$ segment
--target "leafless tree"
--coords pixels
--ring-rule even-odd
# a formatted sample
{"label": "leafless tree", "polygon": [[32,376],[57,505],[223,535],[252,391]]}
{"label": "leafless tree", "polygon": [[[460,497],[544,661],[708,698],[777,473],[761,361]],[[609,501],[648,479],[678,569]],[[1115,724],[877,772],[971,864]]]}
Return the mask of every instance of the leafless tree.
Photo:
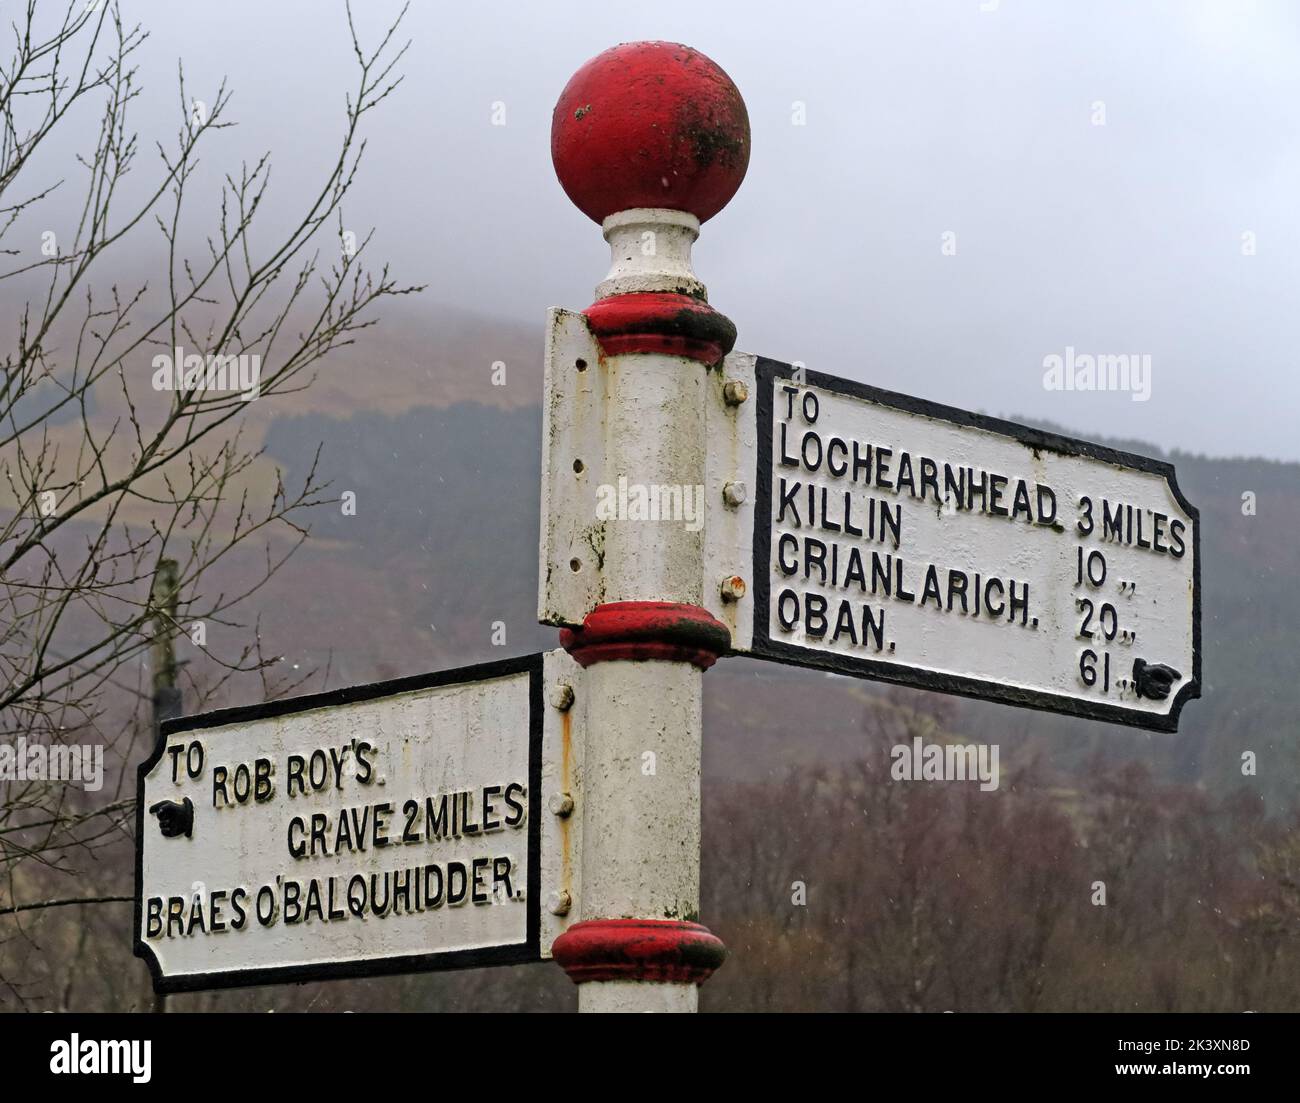
{"label": "leafless tree", "polygon": [[[361,263],[368,242],[344,230],[342,207],[364,154],[363,121],[402,81],[394,69],[407,48],[395,40],[405,9],[375,48],[363,48],[347,11],[358,74],[345,108],[339,154],[288,230],[275,237],[257,216],[269,191],[269,154],[224,176],[212,232],[197,239],[188,231],[201,149],[229,122],[230,94],[223,83],[207,101],[192,99],[179,70],[180,125],[173,141],[158,144],[152,168],[127,117],[141,90],[133,58],[146,33],[124,23],[116,2],[74,0],[53,16],[30,0],[12,25],[13,51],[0,73],[0,265],[7,345],[0,355],[0,745],[104,744],[117,765],[117,782],[94,795],[41,779],[0,781],[0,944],[26,937],[28,923],[57,903],[125,899],[125,868],[116,893],[86,894],[102,877],[69,880],[131,830],[134,804],[122,769],[148,728],[148,681],[140,672],[161,609],[151,595],[154,573],[164,557],[175,561],[178,599],[162,628],[202,640],[211,626],[235,647],[206,645],[207,690],[237,671],[274,676],[255,627],[236,621],[238,605],[279,569],[307,535],[302,511],[330,499],[313,466],[300,484],[289,487],[240,431],[251,401],[274,401],[311,385],[317,363],[372,324],[379,300],[416,291]],[[98,114],[97,136],[69,173],[48,178],[43,148],[60,123],[91,111]],[[260,547],[256,576],[229,591],[210,584],[211,571],[243,547]],[[157,277],[132,287],[113,282],[126,250],[136,257],[150,238],[161,259]],[[0,960],[0,1001],[26,1001]],[[74,189],[76,204],[59,204]]]}

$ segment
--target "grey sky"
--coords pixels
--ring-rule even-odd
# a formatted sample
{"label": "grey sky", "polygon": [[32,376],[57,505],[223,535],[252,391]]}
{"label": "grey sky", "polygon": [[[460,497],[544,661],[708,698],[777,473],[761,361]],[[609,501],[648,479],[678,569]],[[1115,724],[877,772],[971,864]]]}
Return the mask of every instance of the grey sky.
{"label": "grey sky", "polygon": [[[742,89],[754,127],[749,178],[727,210],[704,227],[695,262],[715,304],[738,324],[739,347],[972,409],[1053,419],[1081,435],[1109,433],[1195,451],[1300,459],[1300,377],[1295,360],[1300,341],[1300,6],[1283,3],[1065,3],[964,0],[953,3],[449,3],[414,0],[408,22],[407,82],[373,119],[367,163],[347,214],[355,228],[376,227],[375,252],[438,301],[541,324],[547,306],[585,307],[609,260],[598,229],[567,202],[549,165],[549,116],[558,93],[578,64],[612,44],[646,37],[685,41],[716,59]],[[145,90],[133,119],[145,139],[174,132],[176,58],[184,57],[191,93],[201,98],[228,75],[240,128],[223,133],[204,156],[210,170],[273,150],[273,214],[323,170],[353,78],[342,3],[231,0],[218,4],[124,1],[152,35],[139,59]],[[1045,392],[1042,359],[1069,346],[1086,353],[1150,353],[1153,397]],[[358,26],[373,41],[399,6],[386,0],[358,0]],[[507,126],[490,125],[493,101],[505,103]],[[793,102],[806,103],[806,126],[791,125]],[[1256,234],[1257,256],[1242,256],[1243,232]],[[941,254],[943,232],[956,233],[957,255]],[[1096,100],[1104,101],[1106,126],[1092,125]]]}

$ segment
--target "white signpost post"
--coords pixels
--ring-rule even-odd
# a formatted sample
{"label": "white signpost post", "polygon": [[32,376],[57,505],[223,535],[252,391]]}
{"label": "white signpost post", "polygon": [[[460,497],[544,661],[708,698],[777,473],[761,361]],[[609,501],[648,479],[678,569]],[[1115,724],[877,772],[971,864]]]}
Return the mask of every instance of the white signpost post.
{"label": "white signpost post", "polygon": [[[570,685],[582,673],[562,651],[169,721],[154,753],[140,768],[135,952],[149,963],[156,989],[163,992],[541,960],[567,922],[565,887],[574,877],[576,848],[567,820],[578,781],[573,715],[542,699],[547,676]],[[543,788],[557,797],[543,804]]]}

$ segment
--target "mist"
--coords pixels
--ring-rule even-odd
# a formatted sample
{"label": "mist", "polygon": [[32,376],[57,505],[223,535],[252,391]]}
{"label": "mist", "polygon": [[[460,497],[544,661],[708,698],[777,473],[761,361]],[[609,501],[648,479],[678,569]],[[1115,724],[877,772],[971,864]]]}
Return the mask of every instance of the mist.
{"label": "mist", "polygon": [[[398,36],[411,38],[402,84],[369,119],[369,146],[345,215],[359,236],[374,228],[369,262],[388,261],[404,281],[428,284],[423,300],[539,327],[548,306],[586,307],[609,262],[599,230],[566,200],[549,162],[549,118],[560,89],[579,64],[614,43],[651,37],[687,42],[721,63],[745,95],[754,131],[749,175],[732,204],[704,227],[694,256],[713,303],[739,326],[738,348],[973,410],[1053,422],[1076,434],[1129,438],[1196,453],[1300,459],[1292,412],[1300,405],[1298,286],[1300,282],[1300,12],[1284,4],[1195,3],[1051,5],[972,0],[941,4],[573,3],[465,5],[416,0]],[[143,92],[132,111],[143,144],[139,179],[157,171],[151,143],[176,133],[178,60],[184,60],[187,96],[210,100],[224,77],[235,94],[228,113],[239,125],[215,135],[203,154],[212,219],[219,175],[270,150],[274,166],[267,224],[290,217],[329,166],[355,74],[343,3],[293,2],[198,5],[127,0],[123,13],[151,32],[137,59]],[[1068,355],[1149,357],[1149,394],[1044,388],[1047,365]],[[362,42],[376,45],[401,7],[379,0],[355,5]],[[56,159],[92,142],[97,117],[88,112],[50,148]],[[69,193],[48,209],[71,211]]]}

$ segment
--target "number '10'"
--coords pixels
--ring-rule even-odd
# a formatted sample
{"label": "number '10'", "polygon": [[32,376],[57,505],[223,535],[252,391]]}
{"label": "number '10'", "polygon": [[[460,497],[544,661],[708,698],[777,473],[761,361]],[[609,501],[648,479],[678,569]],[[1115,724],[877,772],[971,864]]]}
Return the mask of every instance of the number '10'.
{"label": "number '10'", "polygon": [[[1107,566],[1103,552],[1094,549],[1088,553],[1086,564],[1086,577],[1089,584],[1095,588],[1102,586],[1106,580]],[[1085,575],[1085,565],[1083,549],[1080,545],[1076,550],[1076,585],[1082,585]]]}

